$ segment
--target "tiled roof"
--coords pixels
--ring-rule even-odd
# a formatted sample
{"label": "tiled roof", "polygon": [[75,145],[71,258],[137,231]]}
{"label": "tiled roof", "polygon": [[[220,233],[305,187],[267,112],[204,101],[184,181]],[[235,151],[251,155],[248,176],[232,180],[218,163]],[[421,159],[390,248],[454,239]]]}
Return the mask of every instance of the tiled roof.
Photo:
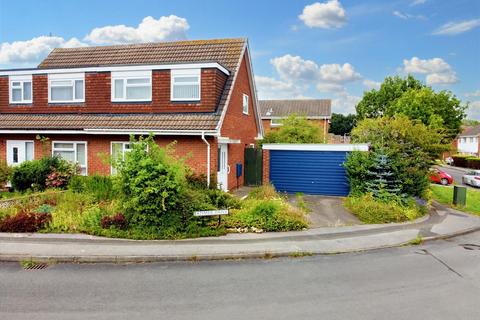
{"label": "tiled roof", "polygon": [[480,125],[476,125],[478,126],[468,127],[466,127],[460,135],[461,136],[473,136],[480,135]]}
{"label": "tiled roof", "polygon": [[136,65],[184,63],[217,62],[226,68],[230,71],[235,71],[240,53],[241,53],[246,42],[246,39],[236,38],[238,39],[224,39],[184,41],[153,43],[122,45],[70,48],[56,48],[39,64],[38,68],[65,68],[88,67],[123,65]]}
{"label": "tiled roof", "polygon": [[2,114],[0,118],[0,129],[34,129],[67,130],[100,129],[117,129],[140,130],[215,130],[217,124],[220,116],[213,114],[107,114]]}
{"label": "tiled roof", "polygon": [[294,113],[307,117],[331,117],[331,100],[327,99],[299,99],[297,100],[260,100],[259,104],[261,112],[261,117],[267,119],[274,117],[286,117]]}

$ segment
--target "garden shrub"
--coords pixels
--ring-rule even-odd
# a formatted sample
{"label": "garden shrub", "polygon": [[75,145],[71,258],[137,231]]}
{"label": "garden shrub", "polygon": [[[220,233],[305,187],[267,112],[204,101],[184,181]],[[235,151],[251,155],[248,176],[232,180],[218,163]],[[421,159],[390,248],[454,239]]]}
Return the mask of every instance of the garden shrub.
{"label": "garden shrub", "polygon": [[416,204],[415,200],[411,199],[407,201],[403,199],[391,199],[388,201],[381,201],[377,199],[371,194],[367,192],[367,194],[356,196],[349,196],[345,201],[345,207],[358,217],[363,223],[373,224],[397,222],[401,222],[413,220],[425,214],[425,208]]}
{"label": "garden shrub", "polygon": [[278,199],[281,197],[280,196],[275,189],[273,185],[269,184],[267,184],[255,188],[248,194],[248,198],[250,199],[265,200],[274,199]]}
{"label": "garden shrub", "polygon": [[473,169],[480,169],[480,158],[474,157],[469,157],[466,159],[467,165],[467,167]]}
{"label": "garden shrub", "polygon": [[106,229],[109,228],[114,227],[118,229],[122,230],[126,229],[128,224],[126,219],[124,215],[122,213],[118,213],[112,216],[104,216],[101,220],[101,226]]}
{"label": "garden shrub", "polygon": [[453,156],[452,157],[453,161],[453,165],[458,167],[462,167],[466,168],[467,166],[467,158],[470,156],[460,155],[455,155]]}
{"label": "garden shrub", "polygon": [[94,197],[88,194],[79,194],[68,191],[59,196],[56,206],[52,212],[52,219],[47,227],[48,231],[53,232],[78,232],[84,230],[81,228],[83,221],[83,215],[89,208],[95,205],[95,201]]}
{"label": "garden shrub", "polygon": [[0,221],[0,232],[36,232],[44,227],[51,219],[51,214],[47,213],[29,212],[21,211],[17,213],[17,214],[5,217]]}
{"label": "garden shrub", "polygon": [[309,227],[301,210],[294,208],[280,199],[274,200],[259,200],[251,199],[246,201],[242,209],[232,210],[230,215],[225,218],[226,227],[237,228],[252,228],[252,227],[266,231],[284,231],[299,230]]}
{"label": "garden shrub", "polygon": [[183,162],[171,155],[171,147],[161,148],[156,144],[152,136],[145,138],[141,138],[137,141],[132,141],[132,150],[125,155],[125,159],[116,164],[118,172],[117,177],[118,189],[121,193],[123,210],[129,222],[135,225],[144,226],[165,226],[167,222],[179,220],[171,216],[179,213],[180,199],[186,188],[185,169]]}
{"label": "garden shrub", "polygon": [[[69,179],[75,174],[76,166],[58,157],[54,156],[55,157],[45,157],[41,159],[26,161],[14,168],[11,179],[12,187],[18,191],[24,191],[29,189],[38,190],[44,190],[47,186],[47,179],[48,181],[48,186],[53,187],[64,187]],[[56,173],[54,175],[50,176],[52,173]]]}
{"label": "garden shrub", "polygon": [[11,167],[9,167],[5,161],[1,160],[0,161],[0,188],[3,188],[5,185],[10,179],[10,178],[12,171]]}

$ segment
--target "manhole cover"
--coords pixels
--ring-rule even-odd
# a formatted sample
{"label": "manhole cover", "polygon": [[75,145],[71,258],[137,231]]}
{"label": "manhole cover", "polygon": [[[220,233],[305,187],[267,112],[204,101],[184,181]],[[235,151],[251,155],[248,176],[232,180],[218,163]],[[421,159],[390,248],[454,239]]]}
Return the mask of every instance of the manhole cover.
{"label": "manhole cover", "polygon": [[467,250],[480,250],[480,245],[474,244],[460,244],[460,246]]}

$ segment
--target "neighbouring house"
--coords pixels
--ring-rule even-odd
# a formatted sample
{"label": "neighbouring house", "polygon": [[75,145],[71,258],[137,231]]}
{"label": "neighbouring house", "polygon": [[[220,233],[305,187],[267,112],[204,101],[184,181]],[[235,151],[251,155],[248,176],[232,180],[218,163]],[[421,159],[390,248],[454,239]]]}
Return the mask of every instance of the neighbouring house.
{"label": "neighbouring house", "polygon": [[478,126],[468,127],[463,130],[461,134],[459,134],[454,143],[456,145],[458,153],[463,154],[467,154],[471,155],[480,156],[480,125],[476,125]]}
{"label": "neighbouring house", "polygon": [[298,99],[296,100],[259,100],[259,104],[261,112],[261,116],[263,127],[265,132],[279,127],[282,125],[281,121],[292,114],[296,114],[302,116],[315,123],[321,128],[326,137],[328,134],[328,128],[331,117],[331,100],[327,99]]}
{"label": "neighbouring house", "polygon": [[55,49],[36,68],[26,69],[0,70],[0,157],[12,165],[47,155],[57,155],[79,164],[83,175],[101,174],[106,175],[114,172],[108,160],[109,156],[121,157],[130,149],[129,136],[154,134],[156,142],[164,146],[176,140],[175,152],[179,157],[186,157],[186,162],[196,173],[214,177],[222,188],[227,190],[243,184],[243,176],[236,177],[236,164],[244,164],[244,149],[254,145],[255,141],[264,135],[256,96],[248,43],[247,39],[218,39],[141,44]]}

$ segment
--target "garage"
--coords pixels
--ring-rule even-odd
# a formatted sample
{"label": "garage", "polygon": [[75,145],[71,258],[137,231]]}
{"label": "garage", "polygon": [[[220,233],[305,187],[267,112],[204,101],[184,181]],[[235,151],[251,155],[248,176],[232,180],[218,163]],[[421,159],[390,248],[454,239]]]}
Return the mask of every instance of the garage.
{"label": "garage", "polygon": [[306,194],[311,194],[333,196],[347,196],[350,190],[346,174],[343,164],[349,152],[356,151],[368,151],[368,144],[265,144],[262,148],[268,152],[269,180],[275,187],[278,191],[290,193],[302,192]]}

